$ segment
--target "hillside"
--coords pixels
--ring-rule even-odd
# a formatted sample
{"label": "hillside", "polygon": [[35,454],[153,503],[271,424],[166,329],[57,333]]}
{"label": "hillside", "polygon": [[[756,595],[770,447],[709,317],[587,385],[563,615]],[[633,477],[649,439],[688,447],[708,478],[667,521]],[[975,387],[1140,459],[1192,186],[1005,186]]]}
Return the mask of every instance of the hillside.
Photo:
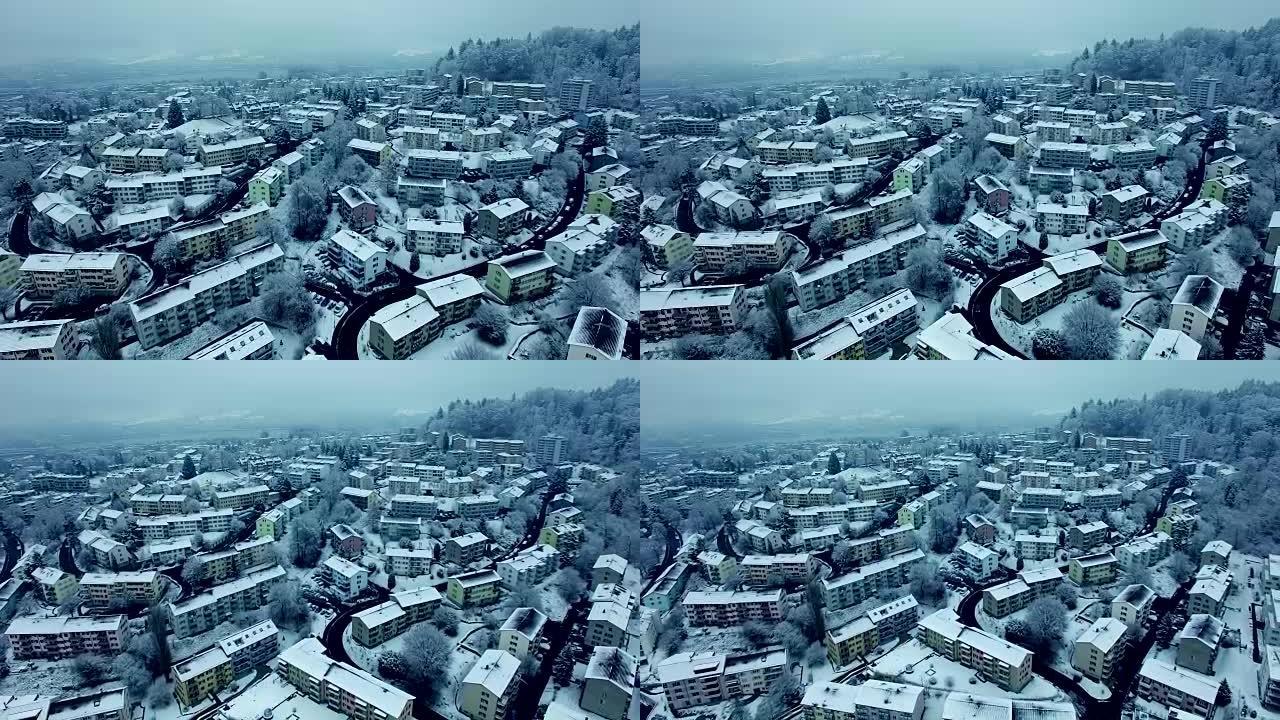
{"label": "hillside", "polygon": [[634,380],[621,380],[606,388],[590,391],[571,391],[555,389],[538,389],[510,399],[487,399],[476,402],[456,401],[429,422],[426,429],[461,433],[471,436],[521,439],[532,445],[540,436],[550,433],[564,435],[569,458],[614,466],[633,462],[638,455],[639,413],[639,382]]}
{"label": "hillside", "polygon": [[636,25],[611,31],[559,27],[522,39],[466,40],[437,61],[438,72],[492,80],[521,81],[547,83],[549,96],[558,95],[560,85],[566,78],[579,77],[593,81],[594,96],[598,104],[622,107],[637,107],[636,87],[639,80],[640,28]]}
{"label": "hillside", "polygon": [[1280,107],[1280,19],[1273,19],[1261,27],[1238,31],[1189,28],[1159,39],[1137,39],[1100,41],[1076,58],[1069,67],[1071,72],[1090,72],[1122,79],[1169,80],[1184,88],[1197,76],[1208,75],[1221,79],[1220,102],[1270,109]]}
{"label": "hillside", "polygon": [[1241,471],[1229,480],[1204,480],[1196,490],[1196,498],[1202,505],[1201,535],[1212,533],[1250,552],[1280,552],[1280,384],[1249,381],[1235,389],[1216,393],[1187,390],[1170,390],[1139,400],[1088,401],[1063,420],[1063,427],[1102,435],[1150,437],[1158,441],[1172,432],[1189,434],[1191,457],[1227,461]]}

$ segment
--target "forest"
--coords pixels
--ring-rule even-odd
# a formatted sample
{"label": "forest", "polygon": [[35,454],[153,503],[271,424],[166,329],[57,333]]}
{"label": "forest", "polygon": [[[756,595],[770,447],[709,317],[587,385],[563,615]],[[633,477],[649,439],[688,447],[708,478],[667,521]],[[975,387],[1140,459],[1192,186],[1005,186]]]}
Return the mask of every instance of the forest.
{"label": "forest", "polygon": [[1087,48],[1072,63],[1070,72],[1089,72],[1121,79],[1170,80],[1185,88],[1196,76],[1205,75],[1220,78],[1218,103],[1239,104],[1265,109],[1280,107],[1280,19],[1273,19],[1261,27],[1238,31],[1190,28],[1156,39],[1137,39],[1100,41],[1091,48]]}
{"label": "forest", "polygon": [[1168,390],[1146,398],[1085,402],[1062,420],[1061,427],[1108,436],[1150,437],[1158,442],[1168,434],[1183,433],[1189,436],[1191,458],[1223,461],[1240,471],[1228,478],[1202,478],[1194,494],[1201,507],[1201,537],[1219,537],[1250,553],[1274,553],[1280,550],[1280,383],[1248,381],[1236,388],[1215,393],[1195,390]]}
{"label": "forest", "polygon": [[577,77],[592,80],[594,102],[612,107],[638,108],[636,89],[639,78],[640,34],[639,24],[610,31],[558,27],[521,39],[496,38],[487,42],[481,39],[463,41],[456,49],[452,48],[436,62],[437,71],[465,77],[477,77],[489,80],[541,82],[548,84],[548,96],[558,95],[560,84],[568,78]]}
{"label": "forest", "polygon": [[432,418],[425,429],[466,434],[473,437],[490,437],[522,439],[531,447],[540,436],[550,433],[563,435],[566,439],[566,451],[569,459],[606,465],[617,469],[635,463],[638,456],[639,416],[639,381],[628,379],[618,381],[609,387],[590,391],[576,391],[542,388],[511,398],[455,401]]}

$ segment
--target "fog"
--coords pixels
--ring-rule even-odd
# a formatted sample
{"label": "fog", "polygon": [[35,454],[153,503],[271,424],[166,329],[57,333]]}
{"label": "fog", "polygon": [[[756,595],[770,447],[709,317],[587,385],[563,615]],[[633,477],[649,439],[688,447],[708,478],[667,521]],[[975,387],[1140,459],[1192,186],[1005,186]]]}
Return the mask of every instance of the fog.
{"label": "fog", "polygon": [[345,57],[361,52],[388,59],[397,53],[441,52],[467,38],[520,37],[559,25],[611,29],[639,21],[639,3],[578,0],[546,0],[542,2],[517,2],[513,0],[367,0],[363,2],[337,2],[333,0],[224,0],[202,3],[163,2],[159,0],[129,0],[115,3],[98,0],[63,0],[56,2],[7,2],[0,14],[0,65],[33,61],[98,59],[119,62],[144,62],[186,57],[239,57],[286,61],[294,60],[321,61],[339,54]]}
{"label": "fog", "polygon": [[875,54],[915,62],[965,62],[1005,57],[1063,54],[1064,61],[1101,39],[1157,36],[1191,26],[1237,29],[1264,24],[1268,18],[1280,14],[1274,1],[1248,0],[1232,3],[1212,3],[1199,0],[1083,0],[1062,4],[1023,0],[916,0],[912,2],[871,2],[867,0],[795,0],[787,3],[764,0],[649,0],[643,4],[642,66],[671,66],[690,62],[723,63],[796,61]]}
{"label": "fog", "polygon": [[243,422],[246,426],[303,424],[310,425],[417,422],[453,400],[507,397],[540,387],[591,389],[607,386],[626,376],[629,366],[612,363],[498,363],[476,362],[394,363],[295,362],[291,363],[213,362],[99,363],[6,363],[0,378],[0,392],[6,407],[0,426],[12,432],[64,427],[79,423],[112,423],[122,428],[197,423],[223,426]]}
{"label": "fog", "polygon": [[1038,422],[1050,424],[1084,400],[1138,397],[1170,388],[1217,390],[1235,387],[1248,378],[1280,382],[1280,368],[1268,363],[1238,362],[836,362],[786,363],[681,362],[643,363],[640,372],[642,435],[677,434],[708,425],[770,427],[787,425],[888,431],[944,425],[960,425],[977,429]]}

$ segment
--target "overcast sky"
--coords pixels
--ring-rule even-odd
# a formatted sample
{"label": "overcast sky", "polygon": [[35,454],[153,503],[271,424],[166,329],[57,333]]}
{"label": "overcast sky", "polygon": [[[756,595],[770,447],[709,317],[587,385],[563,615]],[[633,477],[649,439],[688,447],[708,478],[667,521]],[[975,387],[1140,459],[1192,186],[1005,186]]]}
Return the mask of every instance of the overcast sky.
{"label": "overcast sky", "polygon": [[704,423],[762,424],[830,418],[832,424],[885,424],[889,429],[980,422],[1015,417],[1044,417],[1047,424],[1089,398],[1135,397],[1173,387],[1208,390],[1230,388],[1249,378],[1280,381],[1280,364],[1245,362],[825,362],[799,364],[792,362],[683,362],[641,363],[641,401],[642,435],[652,428],[676,428]]}
{"label": "overcast sky", "polygon": [[6,363],[0,376],[0,393],[9,412],[0,413],[0,427],[30,428],[69,421],[129,423],[204,419],[221,422],[239,418],[258,423],[324,425],[348,417],[365,421],[372,417],[412,419],[428,414],[456,399],[512,396],[539,387],[590,389],[609,385],[635,367],[625,363],[534,362],[529,363],[448,362],[418,363],[290,362],[280,363],[224,362],[90,363]]}
{"label": "overcast sky", "polygon": [[677,65],[688,61],[760,62],[860,55],[877,51],[927,62],[946,56],[958,63],[1002,49],[1018,54],[1064,51],[1074,54],[1103,38],[1156,37],[1190,26],[1238,29],[1263,24],[1269,17],[1280,16],[1276,0],[1239,0],[1227,3],[1202,0],[1075,0],[1061,5],[1034,0],[912,0],[905,2],[851,0],[646,0],[643,4],[642,65]]}
{"label": "overcast sky", "polygon": [[217,0],[213,2],[173,2],[169,0],[58,0],[45,2],[6,2],[0,15],[0,63],[9,64],[45,59],[107,59],[126,61],[177,54],[194,56],[235,52],[286,59],[299,55],[313,61],[327,50],[367,50],[389,56],[398,51],[442,51],[466,38],[521,37],[560,25],[608,29],[639,22],[641,3],[580,0],[299,0]]}

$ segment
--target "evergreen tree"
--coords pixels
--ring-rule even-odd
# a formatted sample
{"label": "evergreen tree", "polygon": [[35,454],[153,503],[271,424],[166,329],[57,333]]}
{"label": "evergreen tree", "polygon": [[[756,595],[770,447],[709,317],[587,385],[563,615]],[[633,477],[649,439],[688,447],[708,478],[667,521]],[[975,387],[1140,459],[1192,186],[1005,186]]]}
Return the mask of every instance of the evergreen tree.
{"label": "evergreen tree", "polygon": [[409,270],[411,273],[415,273],[419,271],[420,265],[419,253],[415,252],[410,255]]}
{"label": "evergreen tree", "polygon": [[841,462],[834,451],[829,454],[827,472],[830,475],[838,474],[841,470]]}
{"label": "evergreen tree", "polygon": [[825,99],[820,97],[817,104],[814,118],[816,124],[825,124],[831,120],[831,113]]}
{"label": "evergreen tree", "polygon": [[607,127],[602,117],[596,117],[591,120],[584,134],[583,151],[588,152],[598,147],[603,147],[607,145],[608,139]]}
{"label": "evergreen tree", "polygon": [[176,99],[170,101],[167,117],[167,124],[169,128],[176,128],[184,124],[185,120],[184,115]]}
{"label": "evergreen tree", "polygon": [[1215,702],[1219,707],[1224,707],[1232,702],[1232,694],[1226,679],[1223,679],[1219,687]]}
{"label": "evergreen tree", "polygon": [[196,474],[196,470],[190,455],[185,456],[181,470],[181,477],[184,479],[192,479]]}

